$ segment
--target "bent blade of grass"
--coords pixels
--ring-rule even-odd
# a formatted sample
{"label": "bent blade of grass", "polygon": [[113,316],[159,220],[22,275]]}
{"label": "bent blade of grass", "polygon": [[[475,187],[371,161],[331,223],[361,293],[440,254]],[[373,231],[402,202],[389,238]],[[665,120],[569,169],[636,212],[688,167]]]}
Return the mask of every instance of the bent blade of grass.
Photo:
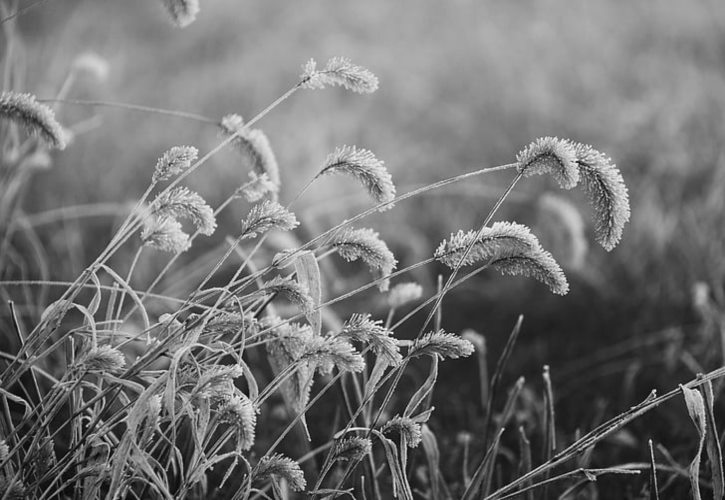
{"label": "bent blade of grass", "polygon": [[473,476],[471,482],[465,491],[462,500],[472,500],[478,496],[476,496],[481,487],[484,482],[488,481],[493,469],[492,465],[495,461],[498,450],[501,437],[505,429],[501,428],[497,433],[492,443]]}

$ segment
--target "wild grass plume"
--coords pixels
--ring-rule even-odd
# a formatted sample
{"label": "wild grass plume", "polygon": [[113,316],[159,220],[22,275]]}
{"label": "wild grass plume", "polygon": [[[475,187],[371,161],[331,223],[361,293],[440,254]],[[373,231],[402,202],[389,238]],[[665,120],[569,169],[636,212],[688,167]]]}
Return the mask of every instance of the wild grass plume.
{"label": "wild grass plume", "polygon": [[56,119],[53,110],[45,104],[39,103],[34,95],[27,93],[20,93],[8,91],[3,91],[0,95],[0,118],[11,121],[24,129],[30,134],[37,136],[42,139],[45,144],[52,148],[63,150],[66,146],[65,132]]}

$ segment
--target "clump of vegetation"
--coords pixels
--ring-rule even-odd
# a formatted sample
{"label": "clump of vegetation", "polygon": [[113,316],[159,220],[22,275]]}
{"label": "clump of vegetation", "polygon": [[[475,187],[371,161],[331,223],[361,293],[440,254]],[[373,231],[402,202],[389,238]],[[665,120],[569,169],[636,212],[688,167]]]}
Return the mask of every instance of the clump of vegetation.
{"label": "clump of vegetation", "polygon": [[[713,411],[714,392],[711,381],[725,375],[725,369],[715,370],[658,397],[654,392],[646,400],[566,444],[557,438],[554,390],[548,366],[543,368],[543,414],[536,439],[542,450],[535,462],[531,436],[520,426],[517,450],[504,449],[502,439],[525,388],[523,377],[512,386],[502,407],[497,407],[503,373],[523,325],[519,319],[493,372],[489,375],[485,340],[473,331],[460,335],[442,328],[442,300],[452,289],[490,268],[506,275],[533,277],[561,296],[570,290],[562,268],[526,225],[493,220],[518,183],[530,175],[549,174],[564,190],[583,185],[593,205],[596,240],[608,251],[618,244],[630,215],[628,193],[621,174],[609,158],[589,146],[553,137],[539,138],[523,149],[512,163],[462,174],[398,195],[391,174],[371,151],[353,146],[339,146],[325,159],[310,182],[332,173],[353,176],[369,194],[374,206],[297,245],[278,252],[266,250],[273,235],[295,231],[301,223],[293,207],[306,188],[285,206],[278,199],[283,188],[271,143],[260,129],[251,128],[297,92],[339,86],[362,95],[376,91],[379,81],[371,71],[337,56],[320,68],[311,59],[292,88],[247,122],[234,113],[211,121],[224,138],[203,155],[195,146],[172,146],[149,169],[149,184],[95,260],[49,305],[39,296],[43,309],[26,329],[9,301],[10,328],[3,340],[17,348],[1,352],[0,490],[4,498],[288,498],[296,491],[313,498],[508,498],[574,494],[604,474],[635,475],[648,470],[650,498],[658,498],[658,474],[682,475],[678,467],[658,465],[650,442],[651,463],[590,464],[590,450],[628,423],[670,399],[682,395],[701,439],[688,473],[694,495],[699,499],[701,457],[706,454],[715,498],[723,498],[722,458]],[[470,177],[514,170],[514,177],[476,229],[452,233],[427,260],[399,269],[396,257],[376,230],[358,226],[366,217],[421,194]],[[39,160],[69,143],[73,134],[56,120],[51,106],[71,105],[63,97],[40,99],[19,89],[6,89],[0,97],[0,139],[2,143],[2,246],[8,263],[23,237],[38,245],[31,232],[16,223],[23,190]],[[480,451],[470,451],[471,439],[461,439],[464,459],[459,475],[441,468],[449,450],[440,448],[434,427],[428,425],[435,410],[431,403],[441,363],[474,355],[479,357],[481,404],[486,410]],[[228,198],[214,208],[183,183],[219,152],[232,145],[250,166],[248,182],[228,189]],[[199,238],[213,235],[229,229],[223,254],[205,266],[192,293],[177,296],[158,292],[157,285]],[[320,263],[336,254],[345,262],[360,262],[373,274],[370,282],[327,299],[328,268]],[[379,319],[369,309],[340,319],[334,305],[376,287],[388,306]],[[452,271],[434,292],[402,278],[410,271],[437,261]],[[163,5],[179,28],[192,23],[200,10],[197,2],[163,0]],[[136,289],[139,262],[160,251],[167,263],[144,289]],[[240,197],[249,204],[235,228],[221,228],[216,218]],[[403,340],[398,334],[418,311],[428,312],[414,339]],[[410,392],[400,383],[414,365],[428,376]],[[2,283],[8,287],[52,286],[59,283],[28,280],[18,268],[18,279]],[[321,406],[333,417],[323,425],[310,425]],[[133,256],[128,263],[114,259],[130,248]],[[234,273],[221,272],[231,260]]]}

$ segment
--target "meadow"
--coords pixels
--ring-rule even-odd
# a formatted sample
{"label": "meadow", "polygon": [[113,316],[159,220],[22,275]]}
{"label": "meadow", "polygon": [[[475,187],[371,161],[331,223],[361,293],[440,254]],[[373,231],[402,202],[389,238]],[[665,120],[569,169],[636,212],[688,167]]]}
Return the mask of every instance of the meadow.
{"label": "meadow", "polygon": [[725,7],[713,0],[580,3],[550,0],[493,3],[464,0],[309,4],[221,0],[201,3],[181,1],[2,0],[0,4],[3,93],[0,99],[0,382],[0,491],[4,498],[688,498],[723,498],[722,445],[725,342],[725,125]]}

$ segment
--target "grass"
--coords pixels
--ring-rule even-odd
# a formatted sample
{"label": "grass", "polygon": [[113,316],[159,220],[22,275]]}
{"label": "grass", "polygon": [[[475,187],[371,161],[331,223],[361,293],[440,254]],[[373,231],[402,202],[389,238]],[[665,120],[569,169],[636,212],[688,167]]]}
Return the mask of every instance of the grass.
{"label": "grass", "polygon": [[[311,82],[370,93],[378,85],[372,73],[340,60],[306,69],[298,81],[295,69],[307,58],[273,64],[251,51],[247,65],[258,70],[242,80],[249,86],[242,111],[253,118],[216,138],[225,115],[210,108],[194,113],[188,103],[196,88],[165,89],[135,102],[158,102],[168,110],[109,102],[106,107],[123,121],[143,124],[120,136],[113,122],[98,129],[112,132],[102,137],[89,132],[99,121],[88,111],[100,107],[93,94],[100,86],[74,72],[59,79],[22,71],[25,50],[42,55],[41,36],[22,38],[28,18],[39,26],[60,7],[52,3],[5,23],[5,90],[35,92],[56,109],[63,125],[74,124],[78,135],[61,157],[48,150],[48,137],[26,136],[21,126],[37,127],[37,116],[5,106],[0,130],[3,138],[3,295],[9,307],[3,312],[1,486],[6,496],[263,498],[305,489],[309,495],[402,498],[590,497],[597,488],[603,495],[664,497],[722,488],[715,405],[718,404],[722,329],[720,244],[707,233],[717,226],[721,202],[716,189],[702,193],[696,186],[706,183],[717,187],[712,145],[704,141],[689,157],[705,165],[686,175],[677,170],[676,144],[661,144],[668,131],[658,128],[648,136],[627,120],[638,149],[613,151],[620,164],[650,166],[625,172],[633,202],[633,223],[626,228],[622,246],[611,255],[585,250],[593,265],[562,261],[573,291],[565,300],[544,296],[527,282],[493,278],[488,269],[538,278],[556,292],[566,292],[560,267],[525,226],[502,226],[492,222],[501,217],[527,221],[557,258],[576,244],[595,245],[589,228],[606,247],[618,242],[607,215],[620,230],[626,220],[609,199],[594,189],[593,198],[604,205],[583,227],[575,194],[557,192],[559,203],[539,197],[542,182],[572,186],[591,162],[610,173],[608,161],[587,159],[571,142],[539,140],[513,159],[518,134],[491,130],[491,138],[506,138],[487,154],[474,148],[451,155],[469,165],[474,157],[479,169],[451,172],[445,181],[436,168],[401,173],[397,199],[386,169],[373,153],[341,148],[326,158],[318,138],[309,151],[294,159],[292,145],[273,139],[282,168],[280,183],[274,179],[274,161],[257,126],[270,131],[282,125],[293,141],[325,136],[327,127],[296,120],[304,101],[335,111],[348,103],[371,103],[406,110],[406,98],[440,95],[431,129],[422,131],[438,142],[446,125],[466,132],[477,128],[463,126],[455,109],[455,95],[470,99],[472,79],[451,77],[457,63],[416,87],[398,77],[424,61],[404,60],[403,67],[392,63],[374,96],[353,96],[332,90],[310,92]],[[554,91],[565,63],[548,54],[541,55],[551,65],[547,86],[520,88],[518,96],[545,94],[562,117],[593,113],[586,99],[577,104],[575,88]],[[86,169],[95,162],[80,158],[117,158],[143,167],[122,183],[123,169],[87,171],[88,177],[59,172],[37,175],[51,161],[74,158]],[[331,128],[338,145],[369,138],[351,123],[385,123],[365,108],[375,104],[349,104],[356,119]],[[207,19],[224,17],[223,7],[182,30],[161,35],[178,50],[185,47],[203,52],[199,43]],[[389,297],[375,290],[417,278],[426,294],[393,307]],[[689,257],[676,270],[699,284],[693,309],[678,273],[646,278],[673,258]],[[383,144],[386,158],[402,163],[424,157],[432,165],[441,153]],[[336,178],[348,174],[362,182],[362,196],[327,199],[330,185],[356,186],[353,180]],[[484,204],[452,206],[444,196],[481,196],[471,180],[485,179]],[[101,178],[115,187],[103,205],[87,204]],[[696,31],[700,11],[681,17],[683,38]],[[624,49],[614,53],[580,50],[615,60],[637,38],[624,28]],[[193,144],[202,150],[199,158],[157,144]],[[254,82],[271,81],[281,96],[254,94]],[[127,188],[146,193],[133,203],[112,203]],[[688,211],[680,220],[662,208],[672,202],[687,203]],[[637,75],[617,75],[616,88],[642,84]],[[606,346],[577,340],[578,335],[606,334]],[[553,124],[559,131],[590,123],[583,118]],[[252,18],[277,17],[279,5],[262,8]],[[68,32],[96,16],[69,16]],[[524,312],[504,346],[503,328]],[[538,119],[537,109],[517,109],[521,120]],[[193,176],[202,196],[181,189]],[[611,111],[607,126],[616,131],[621,116]],[[259,176],[240,181],[239,164]],[[469,100],[495,110],[495,98]],[[82,204],[62,209],[69,192]],[[450,231],[473,228],[436,246]],[[310,164],[293,177],[286,165]],[[699,128],[679,127],[695,142]],[[236,166],[216,179],[222,162]],[[703,471],[687,462],[702,455]],[[687,407],[662,406],[681,397]],[[471,355],[475,344],[477,359],[441,361]],[[524,178],[530,172],[550,173],[541,179]],[[487,332],[455,335],[468,327]],[[451,10],[449,17],[466,16],[466,10]],[[662,115],[645,109],[659,125]],[[218,93],[220,82],[203,82]],[[178,124],[159,131],[158,122]],[[380,224],[380,232],[359,229]]]}

